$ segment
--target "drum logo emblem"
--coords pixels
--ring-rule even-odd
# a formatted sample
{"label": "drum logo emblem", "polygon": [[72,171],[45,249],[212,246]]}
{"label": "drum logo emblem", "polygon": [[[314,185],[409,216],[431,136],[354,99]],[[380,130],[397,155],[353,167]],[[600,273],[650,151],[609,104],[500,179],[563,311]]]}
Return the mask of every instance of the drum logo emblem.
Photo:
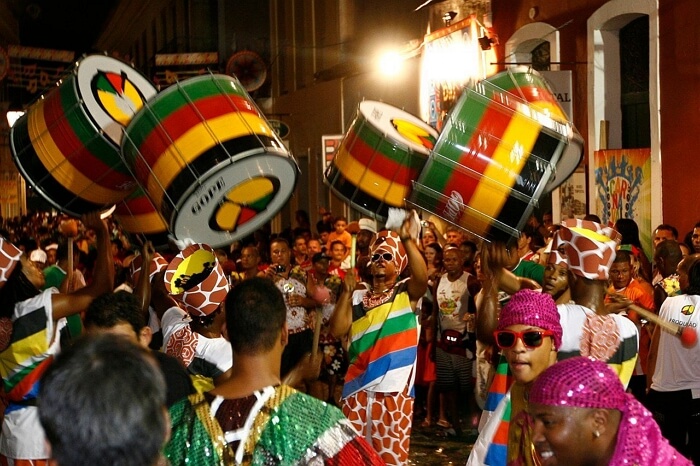
{"label": "drum logo emblem", "polygon": [[451,191],[450,197],[445,206],[444,212],[444,216],[449,220],[453,222],[457,221],[462,209],[463,204],[464,204],[462,195],[456,191]]}
{"label": "drum logo emblem", "polygon": [[135,84],[130,80],[125,72],[118,73],[103,71],[98,71],[93,78],[91,82],[91,88],[96,101],[102,108],[113,120],[126,127],[132,118],[144,105],[145,99],[142,93]]}
{"label": "drum logo emblem", "polygon": [[212,230],[233,232],[266,210],[269,204],[275,199],[281,184],[278,178],[271,176],[260,176],[243,181],[227,192],[213,213],[209,221],[209,225]]}
{"label": "drum logo emblem", "polygon": [[397,118],[391,120],[391,124],[398,133],[406,139],[428,149],[433,149],[436,139],[425,129],[411,122]]}
{"label": "drum logo emblem", "polygon": [[687,306],[683,306],[681,310],[681,314],[686,315],[692,315],[694,312],[694,305],[685,305]]}

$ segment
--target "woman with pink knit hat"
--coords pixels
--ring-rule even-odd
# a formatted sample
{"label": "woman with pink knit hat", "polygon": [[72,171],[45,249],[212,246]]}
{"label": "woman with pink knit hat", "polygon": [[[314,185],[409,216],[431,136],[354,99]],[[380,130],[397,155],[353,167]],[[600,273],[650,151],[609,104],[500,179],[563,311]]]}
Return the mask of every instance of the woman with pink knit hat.
{"label": "woman with pink knit hat", "polygon": [[556,304],[550,295],[527,289],[516,292],[501,311],[494,337],[506,360],[512,376],[512,384],[504,370],[496,372],[492,385],[502,385],[501,397],[490,396],[480,424],[480,433],[467,462],[467,466],[486,465],[535,465],[540,464],[533,448],[531,423],[527,411],[527,401],[530,387],[543,371],[556,362],[557,352],[562,342],[562,328]]}
{"label": "woman with pink knit hat", "polygon": [[577,357],[562,361],[545,370],[535,382],[530,391],[530,413],[534,421],[533,441],[544,466],[566,465],[617,466],[628,465],[647,466],[651,465],[680,466],[693,464],[672,447],[663,436],[651,413],[638,402],[632,394],[627,394],[616,373],[603,362],[583,357]]}

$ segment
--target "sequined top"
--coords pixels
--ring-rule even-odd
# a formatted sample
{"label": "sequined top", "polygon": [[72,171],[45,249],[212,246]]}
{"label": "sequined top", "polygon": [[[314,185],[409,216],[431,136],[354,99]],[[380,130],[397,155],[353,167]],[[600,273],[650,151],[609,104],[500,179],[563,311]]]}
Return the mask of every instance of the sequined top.
{"label": "sequined top", "polygon": [[242,399],[232,400],[195,394],[170,408],[172,428],[171,438],[163,451],[172,466],[247,465],[379,465],[384,463],[367,442],[356,434],[350,423],[338,409],[285,385],[268,386]]}

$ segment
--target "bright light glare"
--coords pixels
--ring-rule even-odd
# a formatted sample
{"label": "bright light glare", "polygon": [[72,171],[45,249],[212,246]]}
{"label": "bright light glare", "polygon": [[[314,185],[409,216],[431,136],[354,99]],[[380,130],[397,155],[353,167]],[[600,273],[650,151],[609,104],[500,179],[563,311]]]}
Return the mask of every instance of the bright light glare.
{"label": "bright light glare", "polygon": [[11,128],[15,123],[24,113],[25,112],[19,111],[8,111],[6,115],[9,127]]}
{"label": "bright light glare", "polygon": [[389,51],[382,55],[379,61],[380,70],[382,74],[389,77],[398,75],[401,70],[403,66],[403,59],[401,55],[397,52],[393,51]]}

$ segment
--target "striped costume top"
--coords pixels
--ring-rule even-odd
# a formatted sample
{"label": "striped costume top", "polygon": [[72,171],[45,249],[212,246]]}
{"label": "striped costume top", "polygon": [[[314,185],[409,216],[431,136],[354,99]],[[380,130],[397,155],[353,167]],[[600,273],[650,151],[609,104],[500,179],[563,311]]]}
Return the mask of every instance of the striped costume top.
{"label": "striped costume top", "polygon": [[195,394],[170,407],[172,430],[171,438],[163,451],[172,466],[194,465],[198,466],[249,465],[308,465],[330,466],[379,465],[383,463],[377,454],[362,438],[358,437],[349,422],[338,409],[308,395],[301,393],[286,385],[266,387],[254,393],[255,401],[249,412],[244,415],[245,422],[241,428],[223,432],[215,416],[222,405],[230,401],[216,396],[210,404],[203,394]]}
{"label": "striped costume top", "polygon": [[349,365],[343,390],[343,399],[363,390],[382,393],[402,392],[408,387],[412,392],[412,378],[417,355],[418,333],[417,318],[413,311],[407,289],[408,278],[396,284],[393,290],[393,295],[388,301],[373,308],[365,309],[362,300],[365,290],[357,290],[353,295],[353,322],[350,333],[350,345],[348,351]]}
{"label": "striped costume top", "polygon": [[0,373],[9,404],[5,411],[2,436],[0,438],[0,453],[11,458],[36,459],[49,458],[38,417],[36,399],[39,389],[39,381],[52,362],[54,357],[60,350],[60,338],[58,334],[66,324],[66,319],[59,319],[54,326],[52,310],[52,294],[59,291],[55,288],[51,288],[28,300],[16,304],[12,317],[12,334],[9,346],[0,353]]}

